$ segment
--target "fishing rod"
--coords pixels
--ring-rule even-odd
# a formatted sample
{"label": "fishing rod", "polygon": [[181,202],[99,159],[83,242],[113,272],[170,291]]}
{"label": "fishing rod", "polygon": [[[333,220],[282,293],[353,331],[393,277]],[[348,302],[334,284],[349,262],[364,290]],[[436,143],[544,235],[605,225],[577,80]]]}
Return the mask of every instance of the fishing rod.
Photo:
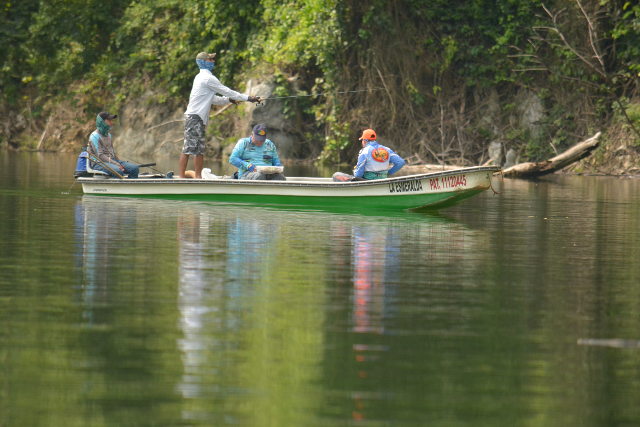
{"label": "fishing rod", "polygon": [[155,172],[161,174],[163,174],[163,172],[153,167],[153,166],[157,166],[155,162],[146,163],[142,163],[129,159],[121,159],[123,160],[137,165],[138,167],[139,168],[148,167]]}
{"label": "fishing rod", "polygon": [[148,167],[157,174],[159,174],[163,176],[167,176],[170,172],[173,173],[172,171],[168,172],[164,172],[152,166],[156,166],[156,162],[146,163],[140,164],[139,162],[132,160],[123,159],[123,160],[136,164],[139,168]]}
{"label": "fishing rod", "polygon": [[261,102],[266,100],[283,99],[291,98],[310,97],[315,97],[324,96],[328,94],[345,94],[349,93],[368,92],[385,89],[381,87],[376,87],[378,88],[368,89],[355,90],[345,91],[337,91],[325,92],[317,94],[298,95],[284,96],[269,97],[261,98]]}
{"label": "fishing rod", "polygon": [[[264,98],[260,97],[260,101],[255,104],[258,106],[262,105],[264,101],[268,100],[285,99],[290,98],[313,97],[317,97],[324,96],[328,94],[343,94],[352,93],[367,92],[371,92],[384,89],[383,87],[375,87],[377,88],[356,90],[345,91],[325,92],[317,94],[298,95],[284,96],[266,97]],[[184,122],[184,119],[177,120],[173,120],[156,125],[152,126],[146,130],[149,131],[162,126],[175,123]],[[219,114],[227,108],[236,104],[229,104],[224,107],[216,112],[214,115],[215,116]]]}
{"label": "fishing rod", "polygon": [[101,161],[98,157],[91,153],[87,152],[89,158],[88,159],[98,164],[106,170],[107,170],[112,173],[118,178],[120,179],[124,179],[124,177],[120,172],[115,170],[109,166],[106,162]]}

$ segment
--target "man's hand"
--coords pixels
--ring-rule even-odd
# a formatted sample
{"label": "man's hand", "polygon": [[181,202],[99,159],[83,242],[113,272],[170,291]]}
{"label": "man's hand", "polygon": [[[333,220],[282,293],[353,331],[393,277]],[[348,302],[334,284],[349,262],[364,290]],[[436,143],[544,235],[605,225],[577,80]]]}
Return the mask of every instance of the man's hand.
{"label": "man's hand", "polygon": [[261,103],[262,101],[262,99],[258,96],[248,96],[248,102],[253,102],[257,104]]}
{"label": "man's hand", "polygon": [[247,167],[247,171],[250,172],[254,172],[256,169],[255,165],[254,165],[251,163],[249,163]]}

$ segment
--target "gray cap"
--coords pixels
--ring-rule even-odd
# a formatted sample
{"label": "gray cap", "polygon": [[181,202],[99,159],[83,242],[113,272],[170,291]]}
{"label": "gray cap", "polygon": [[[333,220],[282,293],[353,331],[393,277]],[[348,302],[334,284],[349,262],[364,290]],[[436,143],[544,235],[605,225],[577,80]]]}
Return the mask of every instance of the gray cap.
{"label": "gray cap", "polygon": [[196,57],[196,59],[205,60],[213,60],[215,59],[216,53],[212,53],[200,52]]}
{"label": "gray cap", "polygon": [[266,140],[267,129],[266,125],[261,123],[254,126],[253,131],[252,130],[254,139],[258,141],[262,141]]}
{"label": "gray cap", "polygon": [[100,112],[99,115],[103,120],[112,120],[118,117],[118,115],[116,115],[106,112]]}

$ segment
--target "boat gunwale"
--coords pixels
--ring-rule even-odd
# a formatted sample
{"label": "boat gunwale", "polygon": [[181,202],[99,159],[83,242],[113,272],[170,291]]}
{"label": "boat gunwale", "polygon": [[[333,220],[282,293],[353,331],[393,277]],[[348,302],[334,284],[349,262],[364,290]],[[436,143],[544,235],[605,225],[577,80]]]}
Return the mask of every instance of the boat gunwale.
{"label": "boat gunwale", "polygon": [[173,178],[169,179],[161,178],[146,178],[128,179],[108,178],[82,177],[76,178],[79,183],[86,184],[96,184],[135,185],[148,184],[171,185],[229,185],[252,186],[273,186],[306,187],[349,188],[355,187],[376,186],[394,183],[413,181],[417,179],[423,179],[454,175],[462,173],[493,172],[494,173],[500,171],[500,166],[478,166],[442,171],[363,181],[331,182],[319,182],[287,179],[286,181],[270,180],[206,179]]}

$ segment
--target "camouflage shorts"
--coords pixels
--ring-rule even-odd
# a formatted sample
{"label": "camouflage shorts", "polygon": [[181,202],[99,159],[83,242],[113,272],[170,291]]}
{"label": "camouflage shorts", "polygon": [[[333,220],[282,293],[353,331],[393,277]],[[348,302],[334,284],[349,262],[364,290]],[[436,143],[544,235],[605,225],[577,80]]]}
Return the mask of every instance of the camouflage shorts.
{"label": "camouflage shorts", "polygon": [[204,155],[205,147],[205,126],[200,116],[196,115],[187,115],[185,119],[184,136],[184,143],[182,153],[189,155]]}

